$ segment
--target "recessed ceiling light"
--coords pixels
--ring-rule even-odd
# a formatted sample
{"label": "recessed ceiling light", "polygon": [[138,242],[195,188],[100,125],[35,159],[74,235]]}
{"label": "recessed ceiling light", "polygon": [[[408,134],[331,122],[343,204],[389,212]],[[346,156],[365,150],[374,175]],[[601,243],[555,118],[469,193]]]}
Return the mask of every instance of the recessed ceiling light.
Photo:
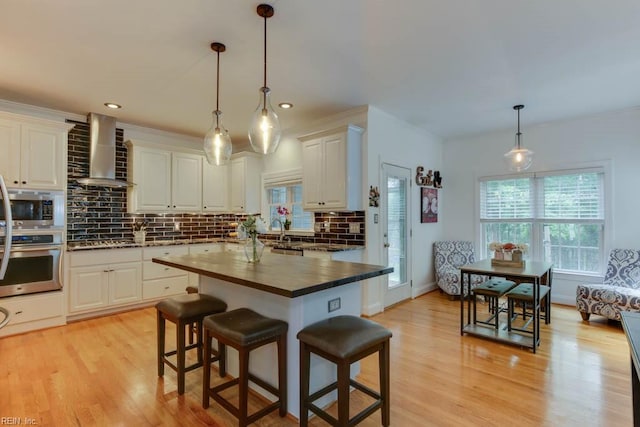
{"label": "recessed ceiling light", "polygon": [[285,109],[289,109],[293,108],[293,104],[288,102],[283,102],[279,104],[278,104],[280,108]]}
{"label": "recessed ceiling light", "polygon": [[118,109],[122,108],[122,106],[118,104],[110,102],[107,102],[103,104],[105,105],[105,106],[112,109]]}

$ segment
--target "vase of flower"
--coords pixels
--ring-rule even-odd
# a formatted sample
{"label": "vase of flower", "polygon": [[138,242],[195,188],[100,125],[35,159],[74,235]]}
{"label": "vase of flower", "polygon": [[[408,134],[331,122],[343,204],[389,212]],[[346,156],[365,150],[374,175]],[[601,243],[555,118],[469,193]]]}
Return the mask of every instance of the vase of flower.
{"label": "vase of flower", "polygon": [[260,241],[257,237],[257,235],[253,235],[245,240],[244,251],[246,257],[249,263],[255,263],[259,262],[262,256],[265,247],[264,243]]}
{"label": "vase of flower", "polygon": [[291,221],[287,219],[285,219],[284,223],[283,221],[283,226],[286,231],[290,230],[291,225]]}
{"label": "vase of flower", "polygon": [[264,250],[264,243],[258,239],[258,234],[267,232],[267,226],[260,217],[253,216],[249,215],[246,220],[240,223],[237,229],[239,239],[245,239],[244,248],[245,255],[249,263],[256,263],[260,261]]}
{"label": "vase of flower", "polygon": [[494,259],[498,260],[502,260],[504,259],[502,250],[495,250],[494,253]]}

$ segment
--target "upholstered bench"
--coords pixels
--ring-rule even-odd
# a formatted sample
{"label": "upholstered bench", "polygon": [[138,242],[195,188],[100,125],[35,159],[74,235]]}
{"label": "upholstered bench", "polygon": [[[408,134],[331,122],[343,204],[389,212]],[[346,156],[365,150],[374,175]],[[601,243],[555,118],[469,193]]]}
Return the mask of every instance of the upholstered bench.
{"label": "upholstered bench", "polygon": [[[534,314],[535,310],[529,313],[531,317],[527,323],[526,320],[528,314],[527,305],[538,304],[540,312],[540,317],[544,319],[546,324],[550,324],[551,314],[549,308],[551,304],[546,304],[546,300],[550,295],[551,287],[544,285],[539,285],[539,293],[537,302],[534,301],[534,284],[530,283],[522,283],[505,294],[508,300],[508,331],[514,330],[528,333],[533,332],[526,329]],[[522,308],[521,316],[525,322],[522,327],[517,328],[512,325],[513,319],[517,316],[515,312],[515,301],[521,302]],[[541,302],[545,301],[544,306]]]}
{"label": "upholstered bench", "polygon": [[476,298],[473,298],[473,324],[479,323],[492,326],[497,330],[499,327],[499,315],[501,311],[499,304],[499,299],[510,290],[516,286],[515,282],[503,279],[492,278],[477,286],[472,291],[474,296],[483,296],[489,301],[489,311],[491,315],[486,320],[477,320],[477,303]]}

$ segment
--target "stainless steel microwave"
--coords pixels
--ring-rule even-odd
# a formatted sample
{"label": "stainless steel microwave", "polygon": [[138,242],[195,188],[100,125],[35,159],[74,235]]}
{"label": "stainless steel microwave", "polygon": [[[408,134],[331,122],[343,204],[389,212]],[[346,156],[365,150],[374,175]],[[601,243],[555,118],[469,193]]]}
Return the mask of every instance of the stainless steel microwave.
{"label": "stainless steel microwave", "polygon": [[[63,227],[64,223],[64,195],[63,191],[55,192],[24,190],[8,190],[8,195],[11,211],[12,223],[13,227],[27,229],[59,227]],[[6,226],[5,209],[4,204],[7,201],[0,197],[0,226]]]}

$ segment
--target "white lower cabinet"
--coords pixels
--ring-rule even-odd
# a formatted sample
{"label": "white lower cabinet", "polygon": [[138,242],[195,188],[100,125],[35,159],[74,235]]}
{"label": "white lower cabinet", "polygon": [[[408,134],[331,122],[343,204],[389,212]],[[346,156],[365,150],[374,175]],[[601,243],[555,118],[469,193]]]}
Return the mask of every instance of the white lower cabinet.
{"label": "white lower cabinet", "polygon": [[187,255],[189,252],[189,247],[185,245],[179,246],[168,246],[148,248],[143,248],[143,273],[142,296],[143,300],[157,299],[179,294],[184,294],[189,283],[189,277],[186,271],[159,264],[152,261],[153,257],[158,257]]}
{"label": "white lower cabinet", "polygon": [[41,294],[11,297],[0,299],[0,305],[8,310],[10,314],[10,321],[4,328],[0,329],[0,336],[6,336],[49,327],[62,325],[66,323],[64,311],[64,299],[62,291],[55,291]]}
{"label": "white lower cabinet", "polygon": [[141,301],[142,295],[141,283],[142,284],[141,249],[108,249],[73,253],[69,254],[69,312],[73,314],[81,312],[95,311]]}

